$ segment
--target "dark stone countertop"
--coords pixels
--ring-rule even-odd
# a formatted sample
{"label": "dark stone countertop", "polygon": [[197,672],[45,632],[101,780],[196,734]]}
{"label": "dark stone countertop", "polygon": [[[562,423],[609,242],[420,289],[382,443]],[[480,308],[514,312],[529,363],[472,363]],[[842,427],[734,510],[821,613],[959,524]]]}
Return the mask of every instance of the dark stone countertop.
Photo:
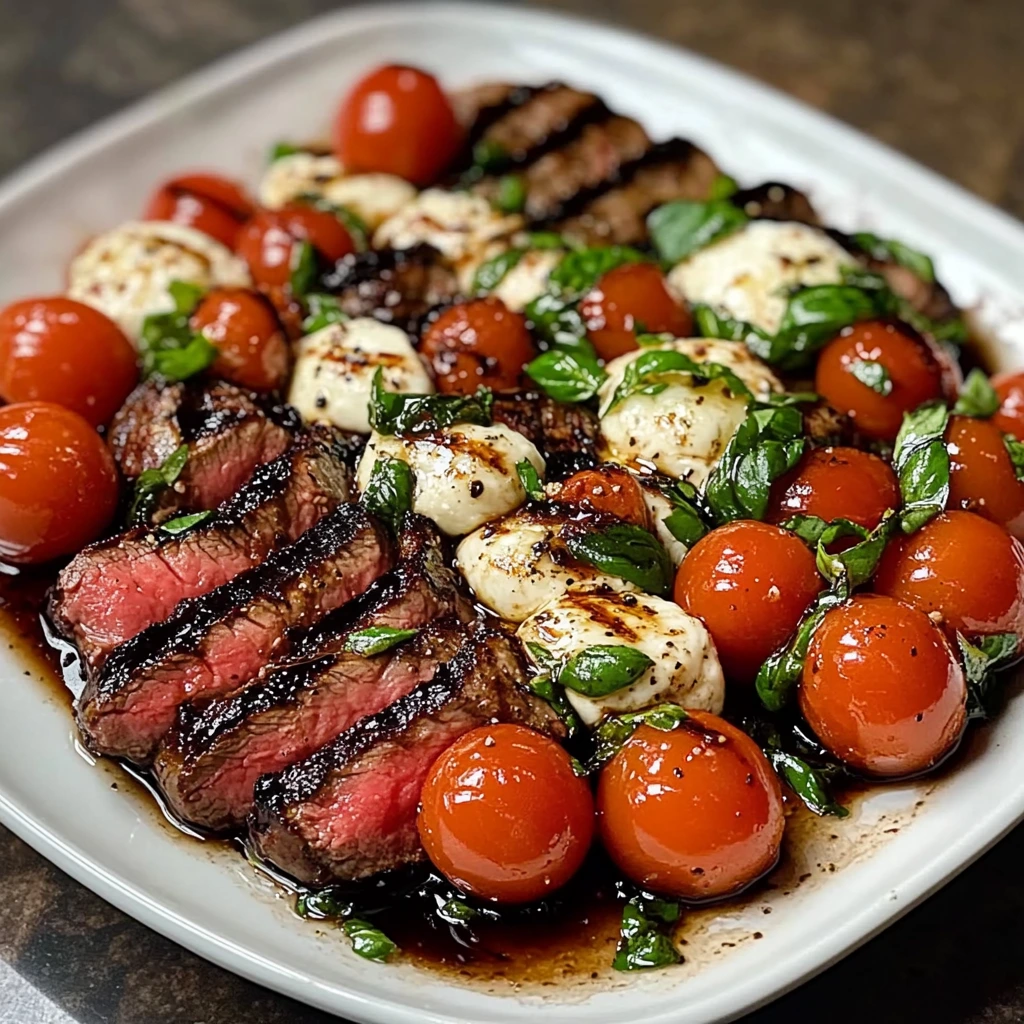
{"label": "dark stone countertop", "polygon": [[[1024,4],[1019,0],[561,0],[556,6],[639,29],[675,41],[759,77],[875,135],[1019,216],[1024,216],[1024,87]],[[0,828],[0,1024],[325,1024],[330,1019],[234,977],[167,942],[86,891]],[[237,47],[337,5],[329,0],[0,0],[0,169],[6,170],[73,131]],[[949,886],[855,954],[774,1005],[747,1018],[750,1024],[828,1019],[833,1024],[900,1024],[917,1019],[934,1024],[1003,1024],[1024,1021],[1024,970],[1019,955],[1024,909],[1024,828],[1018,829]]]}

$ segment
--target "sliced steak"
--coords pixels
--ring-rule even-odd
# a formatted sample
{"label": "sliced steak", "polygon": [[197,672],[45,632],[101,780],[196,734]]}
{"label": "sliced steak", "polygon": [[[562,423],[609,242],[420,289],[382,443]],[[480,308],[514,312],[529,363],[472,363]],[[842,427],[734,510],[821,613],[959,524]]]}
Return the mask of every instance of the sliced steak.
{"label": "sliced steak", "polygon": [[180,601],[207,593],[264,560],[271,551],[294,540],[350,497],[350,475],[343,460],[347,452],[328,434],[301,437],[286,453],[257,469],[251,480],[210,518],[186,534],[176,536],[142,527],[86,547],[62,571],[50,596],[49,615],[57,630],[75,643],[89,666],[95,670],[114,647],[170,615]]}
{"label": "sliced steak", "polygon": [[171,384],[151,378],[136,387],[112,421],[109,444],[123,475],[131,481],[147,469],[159,467],[179,446],[188,445],[189,459],[174,486],[162,492],[157,518],[166,518],[179,509],[194,511],[213,509],[229,498],[248,480],[256,468],[285,452],[301,422],[291,408],[224,382],[206,382],[196,379]]}
{"label": "sliced steak", "polygon": [[579,469],[588,467],[596,463],[595,447],[599,431],[598,419],[593,412],[580,405],[571,405],[560,403],[541,393],[528,390],[499,392],[495,396],[493,415],[495,420],[524,435],[542,452],[548,464],[548,476],[552,479],[559,479]]}
{"label": "sliced steak", "polygon": [[491,125],[527,101],[538,91],[538,87],[500,82],[486,82],[449,93],[456,117],[465,128],[470,152],[473,145]]}
{"label": "sliced steak", "polygon": [[118,647],[107,658],[100,673],[89,680],[79,700],[77,712],[80,726],[94,750],[146,763],[173,722],[178,707],[188,699],[225,695],[254,678],[271,659],[286,654],[289,630],[307,627],[360,593],[392,566],[392,545],[385,530],[358,505],[343,505],[303,534],[295,544],[272,553],[266,561],[201,597],[182,601],[167,620],[152,625]]}
{"label": "sliced steak", "polygon": [[336,879],[361,879],[423,858],[416,827],[416,810],[423,782],[433,761],[454,741],[474,727],[496,722],[519,722],[560,736],[562,727],[548,705],[524,691],[525,671],[514,640],[499,632],[479,626],[466,635],[455,651],[438,659],[444,662],[430,681],[422,683],[378,714],[363,720],[316,753],[279,774],[261,776],[256,785],[252,841],[263,856],[300,881],[314,884]]}
{"label": "sliced steak", "polygon": [[439,536],[430,523],[418,517],[403,539],[403,550],[415,545],[416,552],[374,583],[363,596],[329,614],[290,649],[294,661],[268,671],[261,678],[232,696],[184,706],[155,759],[154,773],[172,809],[184,820],[215,831],[241,826],[252,807],[253,786],[260,775],[281,770],[316,751],[363,717],[378,712],[431,675],[434,667],[419,654],[405,656],[405,647],[367,659],[343,650],[349,633],[375,625],[414,630],[441,619],[453,617],[467,623],[473,616],[472,606],[457,590],[454,573],[444,565]]}

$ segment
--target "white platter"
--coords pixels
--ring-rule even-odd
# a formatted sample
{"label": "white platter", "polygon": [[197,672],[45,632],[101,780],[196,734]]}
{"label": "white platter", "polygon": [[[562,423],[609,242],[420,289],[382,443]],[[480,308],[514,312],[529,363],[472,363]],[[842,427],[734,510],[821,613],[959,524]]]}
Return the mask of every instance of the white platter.
{"label": "white platter", "polygon": [[[153,184],[174,171],[198,167],[222,168],[254,181],[270,142],[318,134],[347,84],[368,66],[385,61],[427,65],[452,86],[483,78],[536,81],[557,77],[601,92],[613,106],[638,116],[656,137],[677,134],[694,139],[745,184],[775,178],[808,188],[825,217],[839,227],[874,228],[936,254],[939,274],[962,304],[974,306],[995,335],[994,358],[1005,366],[1024,362],[1024,230],[1018,223],[886,148],[754,82],[700,58],[633,35],[546,13],[494,7],[428,3],[341,11],[302,26],[178,84],[40,158],[0,186],[0,301],[60,288],[66,259],[89,234],[135,215]],[[172,838],[140,801],[110,790],[114,774],[89,764],[76,750],[66,707],[29,675],[18,656],[0,651],[0,820],[64,870],[135,918],[224,967],[306,1002],[359,1021],[393,1024],[514,1022],[534,1018],[542,1004],[551,1020],[610,1024],[627,1021],[695,1023],[726,1020],[769,1000],[841,957],[947,881],[1024,817],[1024,701],[1017,698],[985,736],[985,749],[935,788],[907,786],[887,793],[900,832],[882,845],[853,838],[847,861],[831,876],[776,902],[761,938],[682,969],[625,978],[618,987],[573,988],[499,995],[454,985],[405,965],[380,967],[353,957],[337,938],[291,918],[284,901],[258,882],[244,860]],[[880,809],[860,807],[860,828]]]}

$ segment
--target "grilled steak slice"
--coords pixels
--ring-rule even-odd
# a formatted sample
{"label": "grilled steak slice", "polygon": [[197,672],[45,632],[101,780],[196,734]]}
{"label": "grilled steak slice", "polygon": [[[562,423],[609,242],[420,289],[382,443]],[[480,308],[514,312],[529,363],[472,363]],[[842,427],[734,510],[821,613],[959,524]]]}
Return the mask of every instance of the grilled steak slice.
{"label": "grilled steak slice", "polygon": [[539,392],[524,390],[500,392],[495,395],[493,414],[495,420],[524,435],[540,450],[548,463],[548,476],[558,480],[563,474],[560,467],[567,469],[569,474],[577,469],[593,465],[596,460],[594,453],[599,430],[598,420],[593,412],[581,406],[560,403]]}
{"label": "grilled steak slice", "polygon": [[[298,880],[309,883],[362,878],[423,858],[416,827],[416,810],[422,784],[433,761],[449,745],[472,728],[494,722],[515,721],[559,735],[561,726],[548,705],[522,690],[526,675],[514,640],[501,633],[480,626],[469,633],[428,682],[424,682],[378,714],[364,719],[310,757],[275,775],[265,775],[257,781],[251,835],[258,852]],[[429,646],[433,637],[426,633],[421,641]]]}
{"label": "grilled steak slice", "polygon": [[821,223],[808,197],[803,192],[783,183],[775,182],[767,182],[751,188],[738,190],[730,197],[732,203],[741,209],[751,218],[787,221],[795,221],[817,226]]}
{"label": "grilled steak slice", "polygon": [[191,381],[167,383],[151,379],[137,386],[113,420],[109,445],[124,476],[132,481],[146,469],[159,467],[179,446],[188,445],[190,457],[174,486],[164,491],[158,508],[158,519],[170,516],[176,509],[211,510],[229,498],[249,479],[256,467],[280,455],[288,447],[301,423],[293,409],[224,382]]}
{"label": "grilled steak slice", "polygon": [[295,544],[272,553],[266,561],[203,596],[181,602],[169,618],[144,630],[112,651],[98,676],[90,678],[79,700],[77,712],[80,725],[94,750],[146,763],[173,722],[178,707],[186,700],[227,694],[252,679],[273,658],[286,654],[288,630],[306,627],[360,593],[391,567],[392,550],[386,531],[358,505],[343,505],[302,535]]}
{"label": "grilled steak slice", "polygon": [[254,783],[261,774],[278,771],[311,754],[365,716],[378,712],[431,675],[422,656],[406,657],[393,651],[367,659],[343,650],[349,633],[375,625],[412,630],[452,615],[468,623],[473,614],[470,604],[457,592],[454,574],[444,565],[439,535],[429,522],[416,517],[403,540],[402,548],[417,547],[415,553],[373,584],[363,596],[329,614],[290,651],[295,661],[268,671],[263,677],[231,696],[181,707],[177,721],[157,755],[153,770],[171,806],[182,819],[215,831],[242,825],[251,808]]}
{"label": "grilled steak slice", "polygon": [[465,128],[470,152],[474,143],[480,139],[490,126],[513,110],[529,100],[538,91],[538,87],[500,82],[487,82],[455,91],[449,95],[456,117]]}
{"label": "grilled steak slice", "polygon": [[166,618],[180,601],[205,594],[262,561],[273,550],[294,540],[349,497],[350,475],[343,461],[346,452],[327,434],[301,437],[286,453],[257,469],[251,480],[210,518],[189,532],[177,536],[140,527],[83,549],[61,573],[50,596],[49,615],[57,630],[74,641],[89,666],[95,671],[111,650],[149,626]]}

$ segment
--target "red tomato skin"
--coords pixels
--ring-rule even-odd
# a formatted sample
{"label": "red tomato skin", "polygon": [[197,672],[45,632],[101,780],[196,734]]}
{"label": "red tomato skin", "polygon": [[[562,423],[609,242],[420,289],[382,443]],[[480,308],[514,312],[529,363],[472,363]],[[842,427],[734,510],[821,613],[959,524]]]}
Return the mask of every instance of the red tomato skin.
{"label": "red tomato skin", "polygon": [[17,301],[0,312],[0,394],[6,402],[46,401],[61,405],[81,415],[95,427],[109,421],[138,381],[139,374],[135,349],[118,326],[102,313],[85,304],[61,296]]}
{"label": "red tomato skin", "polygon": [[1000,432],[1010,434],[1019,440],[1024,439],[1024,372],[1002,374],[993,378],[991,382],[1000,400],[1000,407],[990,421]]}
{"label": "red tomato skin", "polygon": [[592,469],[578,471],[562,483],[558,496],[560,502],[579,506],[592,511],[610,514],[635,525],[648,529],[650,525],[648,512],[641,485],[629,472],[617,466],[603,465]]}
{"label": "red tomato skin", "polygon": [[369,73],[353,86],[341,104],[335,123],[334,139],[336,154],[349,173],[374,172],[394,174],[420,186],[432,184],[458,152],[464,135],[449,100],[434,77],[418,69],[398,66],[383,66]]}
{"label": "red tomato skin", "polygon": [[239,184],[217,175],[196,173],[179,176],[168,181],[153,194],[143,215],[144,219],[170,221],[195,228],[209,235],[229,248],[233,248],[242,225],[252,212],[252,203]]}
{"label": "red tomato skin", "polygon": [[73,553],[102,534],[114,516],[118,501],[118,476],[112,456],[90,423],[73,411],[48,402],[29,402],[0,407],[0,559],[19,564],[38,564]]}

